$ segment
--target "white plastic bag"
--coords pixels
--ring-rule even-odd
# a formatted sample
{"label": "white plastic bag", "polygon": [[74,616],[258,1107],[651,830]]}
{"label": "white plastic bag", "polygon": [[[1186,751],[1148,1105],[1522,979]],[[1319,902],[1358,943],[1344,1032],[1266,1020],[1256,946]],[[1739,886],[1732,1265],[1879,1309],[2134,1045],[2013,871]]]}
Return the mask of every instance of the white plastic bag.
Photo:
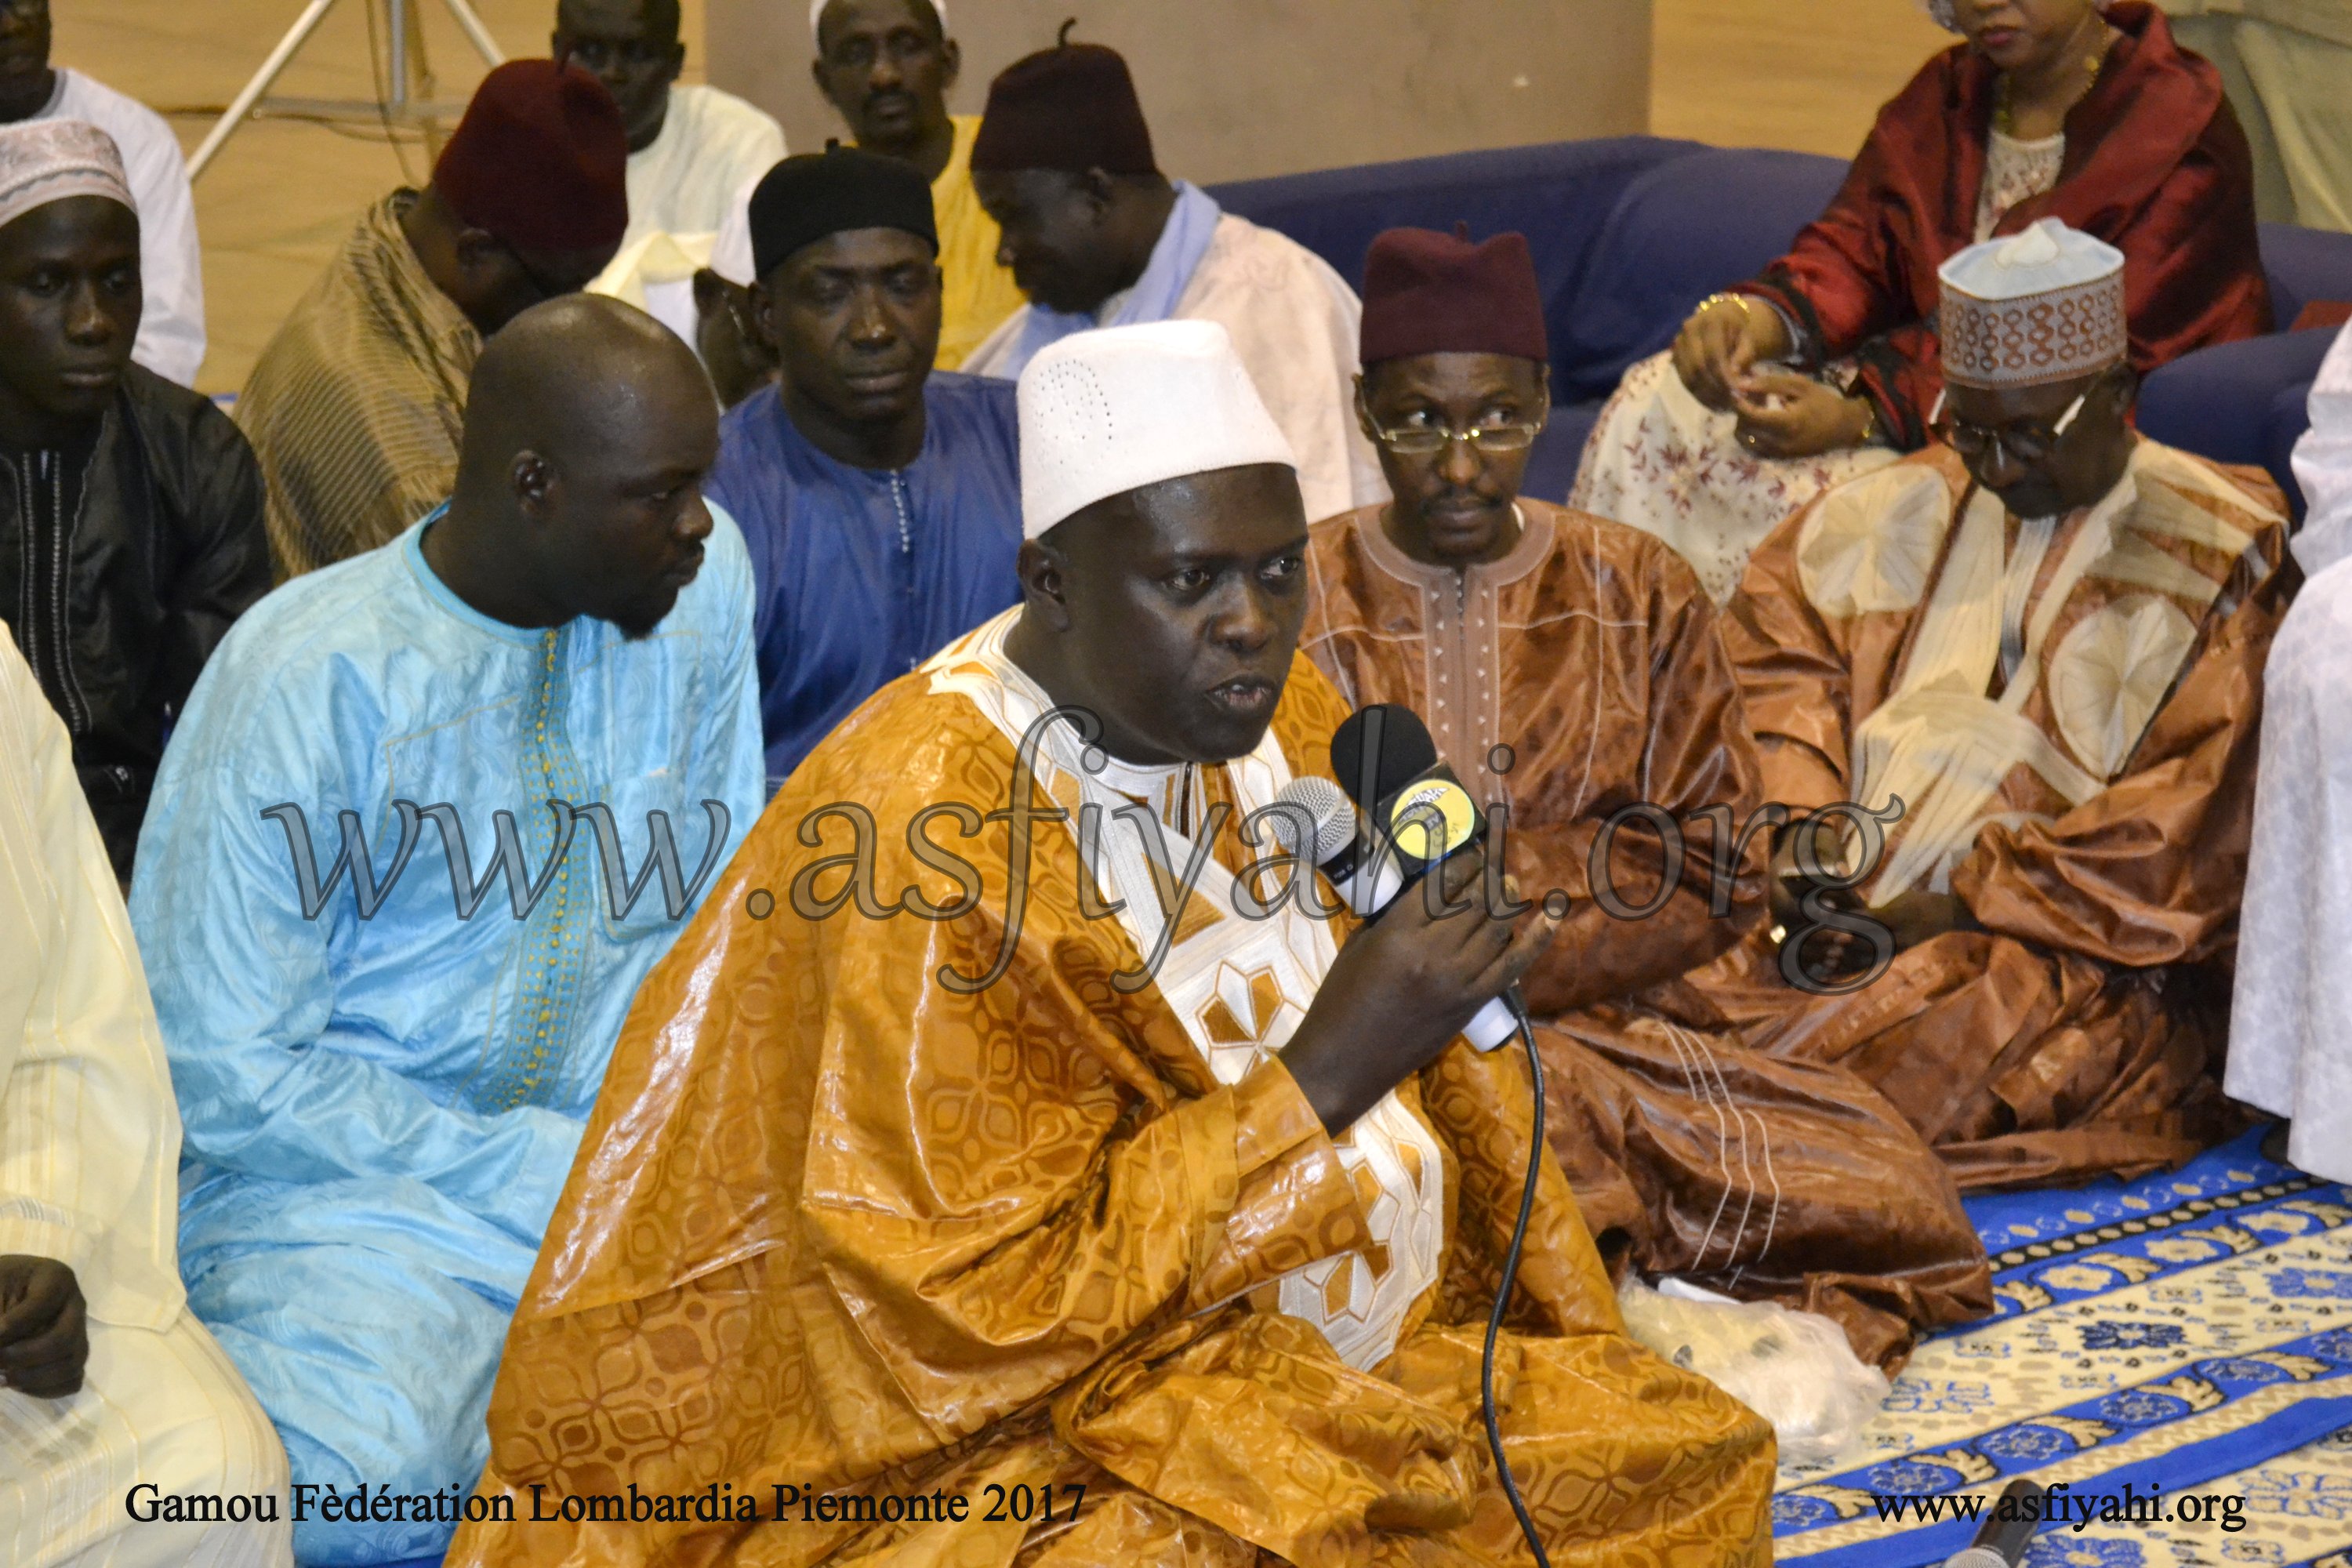
{"label": "white plastic bag", "polygon": [[1874,1415],[1891,1389],[1884,1373],[1858,1361],[1842,1331],[1827,1319],[1768,1303],[1741,1303],[1669,1278],[1654,1290],[1630,1273],[1620,1289],[1620,1307],[1630,1336],[1659,1356],[1708,1379],[1767,1420],[1774,1427],[1783,1467],[1823,1463],[1850,1444]]}

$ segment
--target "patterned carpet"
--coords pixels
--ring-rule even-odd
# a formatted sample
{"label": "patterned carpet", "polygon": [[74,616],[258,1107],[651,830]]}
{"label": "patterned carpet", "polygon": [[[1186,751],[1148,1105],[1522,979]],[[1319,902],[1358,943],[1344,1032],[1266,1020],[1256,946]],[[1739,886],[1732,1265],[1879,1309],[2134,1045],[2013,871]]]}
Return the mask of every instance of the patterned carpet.
{"label": "patterned carpet", "polygon": [[1811,1568],[1933,1568],[1968,1542],[1973,1525],[1882,1520],[1872,1498],[1996,1493],[2014,1476],[2069,1485],[2074,1497],[2158,1493],[2168,1511],[2182,1493],[2222,1500],[2213,1522],[2102,1522],[2051,1528],[2032,1543],[2025,1568],[2352,1568],[2352,1191],[2263,1159],[2260,1129],[2176,1173],[2135,1183],[1972,1199],[1968,1206],[1996,1267],[1997,1316],[1924,1344],[1899,1379],[1878,1417],[1847,1453],[1827,1466],[1784,1472],[1775,1509],[1779,1562]]}
{"label": "patterned carpet", "polygon": [[2021,1474],[2081,1497],[2158,1494],[2167,1514],[2182,1493],[2222,1499],[2212,1522],[2108,1521],[2051,1528],[2033,1542],[2028,1568],[2173,1568],[2243,1563],[2352,1568],[2352,1191],[2263,1159],[2260,1129],[2168,1175],[2075,1190],[1995,1195],[1968,1205],[1996,1268],[1997,1316],[1923,1345],[1876,1419],[1847,1452],[1826,1466],[1784,1472],[1775,1510],[1779,1561],[1819,1568],[1901,1568],[1938,1563],[1969,1542],[1972,1524],[1883,1520],[1872,1496],[1992,1495]]}

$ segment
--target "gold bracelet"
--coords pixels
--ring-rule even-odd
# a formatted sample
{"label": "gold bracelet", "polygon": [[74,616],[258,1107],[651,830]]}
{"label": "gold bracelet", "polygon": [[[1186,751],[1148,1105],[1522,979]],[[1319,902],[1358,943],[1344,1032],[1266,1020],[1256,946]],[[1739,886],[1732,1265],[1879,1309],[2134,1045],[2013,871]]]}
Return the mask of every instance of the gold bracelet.
{"label": "gold bracelet", "polygon": [[1721,303],[1734,303],[1739,306],[1744,315],[1752,320],[1754,306],[1746,295],[1720,291],[1710,295],[1701,301],[1697,309],[1698,312],[1702,314]]}

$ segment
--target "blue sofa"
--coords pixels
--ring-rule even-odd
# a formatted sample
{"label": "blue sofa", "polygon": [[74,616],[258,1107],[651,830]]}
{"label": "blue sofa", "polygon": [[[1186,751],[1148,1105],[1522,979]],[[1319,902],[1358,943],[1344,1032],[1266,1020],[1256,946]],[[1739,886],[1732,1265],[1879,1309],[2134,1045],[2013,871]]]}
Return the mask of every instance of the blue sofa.
{"label": "blue sofa", "polygon": [[[1229,210],[1293,237],[1359,284],[1365,252],[1376,233],[1401,224],[1444,229],[1465,219],[1476,236],[1514,228],[1528,235],[1538,269],[1551,344],[1555,415],[1529,465],[1527,491],[1548,500],[1566,497],[1598,411],[1628,365],[1664,348],[1699,299],[1759,272],[1829,201],[1846,168],[1840,160],[1787,152],[1715,149],[1693,142],[1636,136],[1482,152],[1223,184],[1212,192]],[[2266,465],[2300,507],[2285,458],[2305,425],[2305,396],[2333,332],[2313,330],[2218,346],[2187,356],[2149,377],[2143,395],[2141,426],[2154,437],[2219,459]],[[2352,300],[2352,237],[2265,224],[2261,239],[2278,319],[2284,327],[2312,300]]]}

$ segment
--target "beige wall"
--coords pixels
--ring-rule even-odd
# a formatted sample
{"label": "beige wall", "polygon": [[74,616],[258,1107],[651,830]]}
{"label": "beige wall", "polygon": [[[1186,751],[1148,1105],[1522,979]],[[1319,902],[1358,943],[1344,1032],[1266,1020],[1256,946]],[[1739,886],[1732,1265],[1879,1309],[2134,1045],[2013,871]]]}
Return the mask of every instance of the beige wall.
{"label": "beige wall", "polygon": [[1954,37],[1934,25],[1920,0],[1656,0],[1651,130],[1660,136],[1685,137],[1719,145],[1788,149],[1851,159],[1862,145],[1882,104],[1897,93],[1932,55],[1953,45]]}
{"label": "beige wall", "polygon": [[[1109,44],[1129,56],[1164,170],[1208,182],[1474,149],[1644,131],[1649,118],[1652,0],[950,0],[966,69],[950,104],[961,113],[980,110],[990,78],[1019,56],[1050,44],[1062,19],[1078,14],[1077,39]],[[708,79],[777,112],[795,151],[814,151],[841,127],[811,85],[805,0],[707,0]]]}

